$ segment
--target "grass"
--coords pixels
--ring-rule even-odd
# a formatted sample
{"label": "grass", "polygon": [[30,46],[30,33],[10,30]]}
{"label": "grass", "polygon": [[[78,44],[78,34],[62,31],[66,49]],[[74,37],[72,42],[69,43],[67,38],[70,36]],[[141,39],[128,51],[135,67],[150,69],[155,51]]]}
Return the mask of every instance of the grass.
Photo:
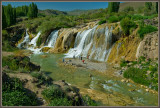
{"label": "grass", "polygon": [[[153,62],[155,61],[150,60],[146,60],[146,58],[142,56],[142,57],[139,58],[138,61],[132,61],[132,65],[127,68],[128,69],[124,71],[123,76],[126,78],[132,79],[135,82],[149,87],[152,87],[150,88],[158,91],[158,63]],[[125,64],[127,63],[123,61],[122,64],[123,62],[123,66],[128,66]],[[134,66],[139,66],[139,68],[137,67]]]}

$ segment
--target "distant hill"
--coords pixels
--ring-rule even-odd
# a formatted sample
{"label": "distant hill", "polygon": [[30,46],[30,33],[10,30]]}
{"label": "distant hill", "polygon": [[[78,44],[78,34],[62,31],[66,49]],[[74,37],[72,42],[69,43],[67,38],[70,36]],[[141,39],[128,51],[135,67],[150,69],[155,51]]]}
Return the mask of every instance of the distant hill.
{"label": "distant hill", "polygon": [[67,15],[67,13],[63,11],[55,10],[49,9],[45,9],[47,10],[38,10],[38,14],[39,13],[46,15],[61,15],[59,14]]}
{"label": "distant hill", "polygon": [[98,9],[85,10],[81,10],[77,9],[76,10],[68,11],[66,11],[68,15],[79,15],[89,13],[94,13],[98,11]]}
{"label": "distant hill", "polygon": [[[123,3],[120,3],[120,6],[119,11],[121,11],[126,7],[130,6],[134,8],[134,10],[138,10],[139,7],[144,7],[145,6],[145,2],[127,2]],[[153,2],[152,3],[155,7],[155,2]]]}

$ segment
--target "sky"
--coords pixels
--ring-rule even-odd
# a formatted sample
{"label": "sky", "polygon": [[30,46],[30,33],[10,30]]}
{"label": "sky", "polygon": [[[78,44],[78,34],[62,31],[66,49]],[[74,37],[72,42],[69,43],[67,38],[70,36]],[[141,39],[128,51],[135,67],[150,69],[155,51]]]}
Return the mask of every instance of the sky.
{"label": "sky", "polygon": [[[92,9],[107,8],[108,6],[108,2],[33,2],[37,4],[38,8],[38,9],[43,10],[47,9],[51,9],[63,11],[69,11],[77,9],[85,10]],[[14,7],[25,5],[28,5],[32,2],[2,2],[2,5],[6,5],[10,4]]]}

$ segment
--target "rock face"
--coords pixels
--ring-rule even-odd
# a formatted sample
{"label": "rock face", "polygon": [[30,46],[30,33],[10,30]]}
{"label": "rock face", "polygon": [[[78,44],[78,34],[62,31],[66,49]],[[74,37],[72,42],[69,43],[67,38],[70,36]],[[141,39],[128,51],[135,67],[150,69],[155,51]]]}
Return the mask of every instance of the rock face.
{"label": "rock face", "polygon": [[130,36],[126,37],[122,37],[115,42],[113,46],[107,62],[110,63],[120,63],[121,60],[124,59],[127,61],[132,61],[136,60],[136,53],[139,42],[140,44],[140,39],[138,38],[136,32],[137,32],[137,28]]}
{"label": "rock face", "polygon": [[66,52],[69,48],[73,47],[75,38],[77,34],[78,30],[77,32],[77,29],[67,28],[62,28],[64,29],[60,29],[59,33],[59,37],[57,39],[54,49],[49,50],[49,52],[57,53],[61,53]]}
{"label": "rock face", "polygon": [[158,58],[158,32],[152,32],[154,33],[147,34],[144,38],[140,43],[137,50],[136,57],[138,58],[142,56],[146,57],[147,58],[154,59]]}

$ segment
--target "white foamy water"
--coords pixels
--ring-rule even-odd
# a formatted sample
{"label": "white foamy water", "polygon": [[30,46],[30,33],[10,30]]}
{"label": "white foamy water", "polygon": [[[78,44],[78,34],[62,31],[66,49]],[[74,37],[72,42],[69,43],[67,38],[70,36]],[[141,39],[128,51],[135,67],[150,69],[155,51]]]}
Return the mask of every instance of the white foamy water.
{"label": "white foamy water", "polygon": [[25,36],[23,41],[19,44],[16,46],[20,49],[25,45],[23,44],[28,44],[29,40],[30,42],[29,36],[27,32],[27,28],[26,31],[26,36]]}
{"label": "white foamy water", "polygon": [[46,44],[45,47],[54,47],[55,44],[58,36],[58,32],[60,32],[58,30],[54,30],[53,33],[52,31],[48,38],[45,44]]}

